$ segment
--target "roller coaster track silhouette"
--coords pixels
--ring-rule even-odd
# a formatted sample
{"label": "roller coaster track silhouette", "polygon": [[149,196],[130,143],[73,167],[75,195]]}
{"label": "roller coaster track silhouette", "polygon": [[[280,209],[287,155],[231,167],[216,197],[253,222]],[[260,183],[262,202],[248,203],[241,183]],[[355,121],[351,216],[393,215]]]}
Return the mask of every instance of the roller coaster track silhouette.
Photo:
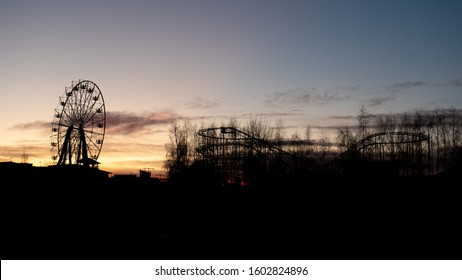
{"label": "roller coaster track silhouette", "polygon": [[288,152],[281,148],[282,146],[297,145],[313,145],[312,141],[300,140],[295,140],[269,141],[261,139],[239,129],[232,127],[212,127],[197,131],[197,135],[201,137],[200,143],[197,149],[198,154],[203,158],[217,162],[226,160],[230,161],[243,159],[241,154],[256,153],[270,160],[282,156],[289,158],[300,165],[301,164],[309,171],[317,173],[324,173],[327,171],[333,171],[338,172],[340,167],[346,160],[374,147],[389,145],[396,147],[400,145],[411,145],[430,141],[430,137],[427,134],[401,131],[381,132],[371,134],[361,139],[350,146],[347,150],[326,162],[326,163],[314,165],[305,158],[292,153]]}
{"label": "roller coaster track silhouette", "polygon": [[[358,141],[349,148],[345,153],[350,153],[356,151],[362,150],[372,145],[396,144],[406,144],[419,143],[425,141],[429,141],[430,137],[427,135],[422,133],[404,132],[380,132],[369,135]],[[398,141],[378,142],[371,142],[371,140],[381,136],[402,137],[404,138],[398,138]]]}
{"label": "roller coaster track silhouette", "polygon": [[[387,145],[393,148],[389,149],[395,151],[400,146],[407,145],[408,151],[416,148],[415,146],[424,142],[428,142],[427,150],[429,154],[430,138],[427,134],[420,133],[401,131],[387,131],[383,132],[380,132],[368,135],[351,145],[348,149],[326,164],[320,166],[319,170],[332,170],[335,172],[340,172],[342,167],[348,159],[362,157],[363,161],[367,156],[364,156],[367,150],[375,147],[376,148],[373,152],[377,153],[380,149],[379,147],[383,147]],[[422,152],[420,151],[419,155],[422,156]],[[415,153],[409,153],[411,154],[415,156]],[[422,148],[420,145],[417,148]]]}
{"label": "roller coaster track silhouette", "polygon": [[[283,150],[270,142],[253,136],[245,132],[233,127],[219,127],[215,128],[210,128],[202,129],[197,132],[198,135],[204,138],[226,141],[228,143],[218,143],[218,145],[233,145],[242,146],[255,151],[259,152],[263,149],[268,149],[272,153],[281,153],[289,156],[296,157],[297,156]],[[198,148],[199,154],[208,148],[203,145]],[[286,145],[290,142],[294,143],[294,141],[283,141],[282,144]],[[220,131],[217,135],[216,131]],[[299,141],[301,143],[305,141]]]}

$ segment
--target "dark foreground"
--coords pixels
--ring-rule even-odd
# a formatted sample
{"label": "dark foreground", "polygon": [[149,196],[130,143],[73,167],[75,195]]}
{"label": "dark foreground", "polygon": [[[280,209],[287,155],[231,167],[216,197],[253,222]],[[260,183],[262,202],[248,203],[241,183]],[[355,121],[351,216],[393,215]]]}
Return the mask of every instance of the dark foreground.
{"label": "dark foreground", "polygon": [[462,245],[459,226],[461,217],[460,177],[375,178],[337,178],[321,177],[302,182],[295,180],[272,181],[258,187],[214,186],[207,187],[183,183],[174,185],[148,181],[134,180],[121,182],[91,178],[20,178],[13,182],[1,185],[2,224],[0,249],[1,259],[461,259]]}

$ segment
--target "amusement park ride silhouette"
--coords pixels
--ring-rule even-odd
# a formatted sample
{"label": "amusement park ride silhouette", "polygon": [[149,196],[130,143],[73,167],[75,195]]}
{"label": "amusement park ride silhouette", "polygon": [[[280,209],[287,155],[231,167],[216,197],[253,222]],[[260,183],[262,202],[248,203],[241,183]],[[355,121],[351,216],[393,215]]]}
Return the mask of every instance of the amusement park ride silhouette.
{"label": "amusement park ride silhouette", "polygon": [[94,82],[87,80],[73,81],[71,86],[65,88],[65,93],[59,99],[59,103],[55,110],[52,125],[51,146],[52,158],[56,165],[65,165],[80,164],[86,167],[93,167],[99,164],[97,160],[101,151],[104,139],[106,124],[106,113],[104,99],[101,90]]}
{"label": "amusement park ride silhouette", "polygon": [[407,175],[430,175],[430,139],[426,134],[407,132],[383,132],[371,134],[356,142],[345,151],[332,156],[328,160],[321,162],[289,152],[291,146],[305,147],[313,145],[312,141],[300,140],[288,140],[276,142],[257,138],[248,133],[233,127],[217,127],[198,130],[199,141],[197,152],[197,158],[209,166],[213,167],[218,173],[223,174],[231,181],[242,182],[253,160],[258,159],[258,165],[266,167],[273,174],[282,171],[287,174],[302,173],[316,175],[332,175],[345,174],[362,162],[391,163],[394,167],[389,164],[380,166],[382,174]]}
{"label": "amusement park ride silhouette", "polygon": [[[352,163],[351,159],[386,161],[393,160],[402,164],[401,173],[414,174],[428,174],[432,171],[422,169],[430,165],[429,136],[421,133],[386,131],[368,135],[351,145],[348,150],[321,164],[315,163],[297,155],[284,148],[296,145],[313,145],[303,140],[296,141],[285,140],[278,143],[258,138],[250,132],[245,132],[235,127],[213,127],[200,130],[196,132],[199,140],[196,158],[211,167],[217,172],[225,175],[230,180],[244,181],[245,166],[256,158],[260,158],[263,165],[269,166],[278,161],[282,169],[293,170],[297,168],[313,173],[341,173],[348,169]],[[70,87],[66,87],[63,95],[59,98],[59,102],[54,111],[54,117],[52,122],[51,149],[53,162],[58,166],[69,165],[78,165],[86,167],[98,167],[98,160],[104,141],[106,125],[106,110],[103,96],[99,87],[91,80],[81,80],[73,81]],[[414,170],[416,165],[420,170]]]}
{"label": "amusement park ride silhouette", "polygon": [[[288,140],[277,143],[256,137],[250,132],[231,127],[213,127],[197,131],[197,160],[227,179],[235,180],[232,185],[216,184],[205,185],[202,175],[210,177],[210,169],[198,170],[199,176],[176,182],[154,183],[145,177],[149,170],[140,174],[140,180],[116,180],[97,168],[106,130],[106,108],[100,88],[91,80],[77,80],[67,87],[55,110],[52,123],[51,150],[55,166],[33,168],[27,164],[0,163],[0,175],[8,184],[1,188],[2,213],[6,213],[0,238],[0,252],[3,259],[80,258],[87,259],[104,258],[190,259],[201,258],[296,258],[347,259],[356,256],[361,259],[390,257],[395,258],[443,258],[443,248],[452,248],[459,253],[461,247],[457,227],[459,198],[450,178],[431,176],[430,139],[426,134],[394,131],[371,134],[358,141],[346,151],[319,165],[290,152],[284,146],[297,146],[306,143]],[[372,178],[363,170],[351,177],[337,177],[332,175],[344,172],[359,162],[361,166],[375,166],[374,162],[399,162],[401,176]],[[250,179],[270,178],[259,185],[235,184]],[[288,177],[271,177],[271,170],[284,170]],[[310,176],[321,171],[323,176]],[[379,164],[379,168],[390,166]]]}

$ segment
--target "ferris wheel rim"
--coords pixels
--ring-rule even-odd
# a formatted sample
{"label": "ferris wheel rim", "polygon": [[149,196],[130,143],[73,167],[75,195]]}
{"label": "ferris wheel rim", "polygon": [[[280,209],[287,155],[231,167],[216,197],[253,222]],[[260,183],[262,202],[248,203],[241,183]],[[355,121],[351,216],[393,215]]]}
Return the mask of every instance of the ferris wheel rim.
{"label": "ferris wheel rim", "polygon": [[[97,84],[90,80],[86,79],[73,81],[71,87],[66,87],[64,94],[60,97],[60,101],[54,115],[52,123],[52,136],[51,151],[55,153],[51,156],[54,162],[59,157],[59,165],[64,150],[68,149],[69,157],[69,164],[74,160],[76,164],[83,159],[91,159],[96,161],[99,157],[104,142],[106,127],[106,113],[104,97],[101,90]],[[83,151],[81,146],[85,146]]]}

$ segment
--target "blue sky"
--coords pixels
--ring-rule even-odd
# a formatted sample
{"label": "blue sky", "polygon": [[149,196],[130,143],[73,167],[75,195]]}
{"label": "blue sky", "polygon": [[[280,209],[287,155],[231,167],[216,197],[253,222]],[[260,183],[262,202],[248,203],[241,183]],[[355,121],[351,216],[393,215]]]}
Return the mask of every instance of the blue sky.
{"label": "blue sky", "polygon": [[262,115],[272,123],[281,117],[289,128],[303,132],[305,126],[321,127],[336,126],[350,123],[363,104],[372,114],[395,113],[423,108],[449,107],[462,108],[462,1],[275,1],[271,0],[161,1],[51,1],[0,0],[0,118],[0,160],[20,161],[25,152],[29,161],[40,166],[50,162],[50,125],[55,107],[66,86],[79,79],[90,79],[99,86],[105,99],[108,121],[105,142],[100,156],[101,168],[116,172],[135,172],[142,167],[160,170],[165,155],[164,146],[168,139],[166,132],[170,121],[179,118],[218,124],[231,118],[245,119],[252,115]]}

